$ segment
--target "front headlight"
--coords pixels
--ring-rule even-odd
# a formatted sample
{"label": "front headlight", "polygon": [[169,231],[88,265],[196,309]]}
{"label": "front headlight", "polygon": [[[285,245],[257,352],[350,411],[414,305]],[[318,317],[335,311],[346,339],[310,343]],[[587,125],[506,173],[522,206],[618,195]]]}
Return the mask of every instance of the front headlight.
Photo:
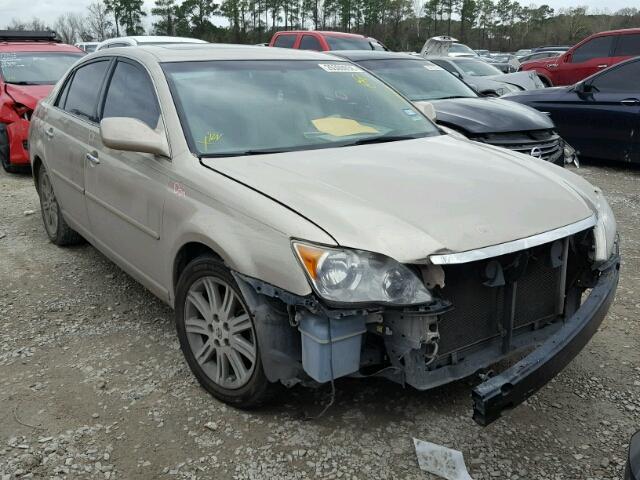
{"label": "front headlight", "polygon": [[380,303],[406,306],[427,303],[432,300],[432,296],[420,280],[409,268],[386,256],[361,250],[326,247],[293,241],[293,249],[316,293],[326,301],[344,303]]}
{"label": "front headlight", "polygon": [[601,190],[596,190],[598,196],[596,204],[597,212],[597,223],[594,229],[595,243],[595,262],[603,262],[609,259],[613,253],[617,235],[617,227],[615,218],[613,212],[608,203]]}

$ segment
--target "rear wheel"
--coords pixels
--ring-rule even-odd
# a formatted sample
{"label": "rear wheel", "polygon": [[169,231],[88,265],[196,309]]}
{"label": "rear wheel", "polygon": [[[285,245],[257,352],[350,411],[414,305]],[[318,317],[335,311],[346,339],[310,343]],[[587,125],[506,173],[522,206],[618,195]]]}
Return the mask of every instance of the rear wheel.
{"label": "rear wheel", "polygon": [[76,244],[82,242],[82,237],[66,223],[61,211],[54,192],[50,177],[44,165],[39,168],[38,175],[38,189],[43,221],[47,235],[54,244],[61,246]]}
{"label": "rear wheel", "polygon": [[546,77],[542,76],[539,75],[539,78],[542,83],[543,83],[545,88],[553,87],[551,83]]}
{"label": "rear wheel", "polygon": [[268,382],[263,370],[254,321],[233,277],[223,263],[212,256],[201,256],[188,264],[181,275],[178,284],[176,298],[176,326],[181,348],[189,366],[203,388],[220,400],[240,408],[252,408],[263,404],[271,395],[274,386]]}

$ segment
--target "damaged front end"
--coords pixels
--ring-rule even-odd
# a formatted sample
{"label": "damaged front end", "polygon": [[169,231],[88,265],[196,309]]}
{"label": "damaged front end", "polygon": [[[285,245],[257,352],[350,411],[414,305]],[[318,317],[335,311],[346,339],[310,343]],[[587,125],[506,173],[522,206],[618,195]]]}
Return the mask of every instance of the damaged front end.
{"label": "damaged front end", "polygon": [[607,262],[596,263],[597,228],[593,229],[596,220],[592,218],[547,235],[502,248],[431,257],[426,264],[404,266],[412,271],[431,296],[429,300],[413,306],[371,304],[338,308],[336,304],[321,297],[314,287],[314,294],[304,297],[296,296],[258,280],[234,274],[254,316],[265,373],[271,382],[279,381],[288,386],[301,382],[327,382],[343,376],[379,376],[421,390],[433,388],[487,369],[500,360],[520,352],[533,351],[515,366],[479,385],[473,391],[474,419],[484,426],[499,417],[502,411],[520,403],[537,391],[575,357],[595,332],[606,313],[616,291],[619,262],[617,246]]}

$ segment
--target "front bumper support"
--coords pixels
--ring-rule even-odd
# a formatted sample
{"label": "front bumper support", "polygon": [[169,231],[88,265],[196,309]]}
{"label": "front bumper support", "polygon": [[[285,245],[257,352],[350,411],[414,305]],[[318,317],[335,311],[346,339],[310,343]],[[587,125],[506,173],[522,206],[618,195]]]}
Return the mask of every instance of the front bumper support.
{"label": "front bumper support", "polygon": [[526,400],[559,373],[583,348],[595,333],[606,315],[615,295],[619,277],[619,258],[617,257],[611,262],[607,262],[607,268],[601,272],[595,286],[586,300],[572,316],[565,320],[563,327],[545,341],[542,345],[509,369],[474,388],[472,395],[474,407],[473,418],[478,424],[485,426],[498,419],[504,410],[512,408]]}

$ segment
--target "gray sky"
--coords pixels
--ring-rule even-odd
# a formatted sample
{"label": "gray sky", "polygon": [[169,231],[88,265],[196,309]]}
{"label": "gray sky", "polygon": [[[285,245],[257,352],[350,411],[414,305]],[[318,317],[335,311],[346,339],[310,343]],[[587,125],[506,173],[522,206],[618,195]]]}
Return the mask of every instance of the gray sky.
{"label": "gray sky", "polygon": [[[35,16],[52,25],[59,14],[68,11],[83,14],[92,0],[0,0],[0,28],[14,18],[29,20]],[[609,0],[605,2],[598,0],[560,0],[534,1],[520,0],[522,4],[549,4],[552,8],[556,9],[586,5],[592,10],[607,10],[613,12],[621,8],[638,6],[637,0]],[[144,21],[146,28],[151,25],[150,11],[155,0],[144,0],[145,8],[149,15]]]}

